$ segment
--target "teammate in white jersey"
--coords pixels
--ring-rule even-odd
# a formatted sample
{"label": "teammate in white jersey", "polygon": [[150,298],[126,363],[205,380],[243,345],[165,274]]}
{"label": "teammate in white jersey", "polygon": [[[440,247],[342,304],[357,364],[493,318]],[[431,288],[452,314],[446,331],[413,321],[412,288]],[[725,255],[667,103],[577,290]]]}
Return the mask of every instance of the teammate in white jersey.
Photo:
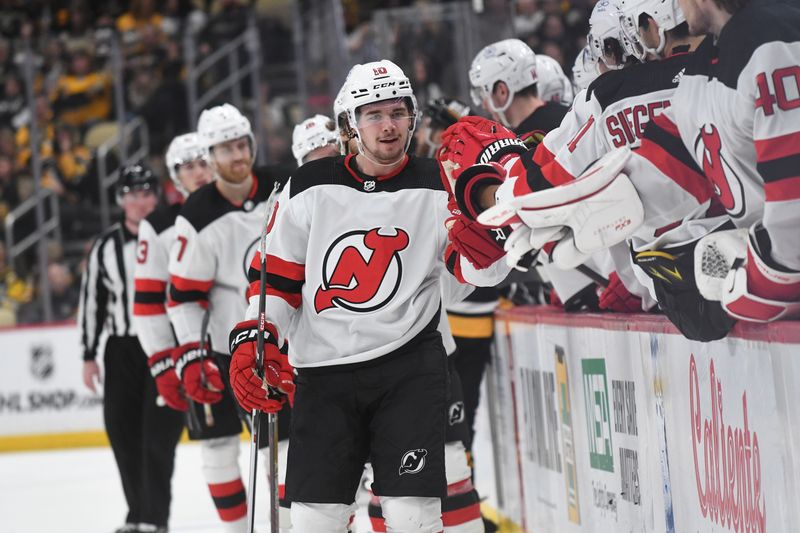
{"label": "teammate in white jersey", "polygon": [[[168,313],[179,345],[173,352],[175,370],[188,397],[198,403],[211,405],[212,417],[199,416],[200,431],[198,437],[203,439],[204,475],[226,532],[235,533],[246,531],[247,502],[238,462],[241,427],[240,413],[227,385],[228,352],[227,333],[246,308],[247,270],[256,247],[266,202],[277,178],[269,173],[254,174],[255,141],[248,120],[233,106],[226,104],[203,111],[198,122],[197,135],[216,179],[188,196],[175,223],[175,240],[170,252]],[[206,313],[208,317],[206,338],[201,340],[201,331]],[[286,427],[284,420],[279,420],[279,427]]]}
{"label": "teammate in white jersey", "polygon": [[[352,67],[344,96],[348,131],[358,146],[359,154],[318,160],[300,167],[283,190],[267,246],[265,383],[255,375],[255,323],[249,320],[232,331],[231,381],[242,407],[274,411],[280,402],[267,398],[267,387],[295,396],[286,494],[291,499],[293,529],[298,532],[345,531],[365,460],[371,458],[375,473],[374,491],[380,498],[388,530],[433,532],[442,530],[441,498],[445,496],[444,447],[446,380],[446,355],[438,331],[441,296],[440,278],[449,268],[445,261],[447,201],[435,162],[405,155],[416,123],[417,106],[408,79],[396,65],[386,60]],[[477,271],[465,258],[451,255],[450,270],[460,279],[483,285],[497,283],[508,271],[507,267]],[[289,361],[297,370],[297,380],[278,349],[289,338]],[[256,298],[252,298],[249,316],[255,316]]]}

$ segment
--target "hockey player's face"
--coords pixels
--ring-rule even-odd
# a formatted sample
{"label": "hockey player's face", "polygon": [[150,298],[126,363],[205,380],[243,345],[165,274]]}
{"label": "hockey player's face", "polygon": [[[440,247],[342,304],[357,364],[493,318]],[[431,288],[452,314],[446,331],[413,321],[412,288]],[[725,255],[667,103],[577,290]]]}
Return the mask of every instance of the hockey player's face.
{"label": "hockey player's face", "polygon": [[232,140],[213,146],[213,151],[212,162],[214,169],[224,181],[237,184],[243,182],[250,176],[252,167],[252,154],[250,146],[249,138],[244,137]]}
{"label": "hockey player's face", "polygon": [[122,206],[126,221],[132,224],[136,225],[154,210],[158,201],[158,196],[153,190],[135,190],[125,194],[122,199]]}
{"label": "hockey player's face", "polygon": [[182,164],[178,169],[178,179],[187,191],[192,193],[203,185],[213,180],[213,172],[205,160],[199,159]]}
{"label": "hockey player's face", "polygon": [[364,148],[368,151],[380,162],[393,162],[398,160],[404,153],[412,119],[408,109],[401,99],[365,105],[359,109],[358,128]]}

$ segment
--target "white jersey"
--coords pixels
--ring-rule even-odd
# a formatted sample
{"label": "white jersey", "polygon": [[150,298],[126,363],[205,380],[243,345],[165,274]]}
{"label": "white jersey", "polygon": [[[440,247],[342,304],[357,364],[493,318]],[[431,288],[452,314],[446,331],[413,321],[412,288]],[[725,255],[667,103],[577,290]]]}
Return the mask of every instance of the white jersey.
{"label": "white jersey", "polygon": [[169,276],[168,269],[170,248],[175,241],[175,219],[180,208],[178,205],[158,208],[139,224],[139,228],[134,279],[135,289],[133,311],[133,319],[142,348],[148,356],[175,347],[175,338],[166,310]]}
{"label": "white jersey", "polygon": [[222,196],[213,182],[198,189],[187,200],[175,222],[175,243],[171,250],[169,264],[170,283],[168,313],[180,345],[200,341],[202,320],[206,311],[210,313],[208,330],[211,340],[211,350],[220,353],[229,354],[229,333],[247,310],[246,292],[248,285],[247,271],[257,248],[265,214],[265,203],[273,188],[273,180],[266,177],[256,178],[248,199],[241,205],[234,205]]}
{"label": "white jersey", "polygon": [[[340,157],[312,161],[300,168],[292,177],[279,198],[274,224],[268,235],[267,256],[266,319],[276,325],[280,340],[289,339],[289,360],[296,368],[355,363],[374,359],[406,345],[429,324],[440,310],[442,289],[440,279],[449,270],[457,279],[477,285],[495,285],[507,275],[509,268],[502,261],[485,270],[477,271],[465,258],[450,255],[449,269],[445,257],[448,241],[444,222],[450,215],[447,206],[447,194],[441,183],[435,161],[410,157],[398,171],[378,179],[364,175],[354,167],[354,156]],[[258,291],[251,291],[250,319],[257,315]]]}
{"label": "white jersey", "polygon": [[647,123],[671,105],[671,98],[690,59],[689,54],[680,53],[664,60],[633,65],[621,70],[609,71],[595,80],[588,89],[580,93],[559,127],[549,133],[538,147],[534,159],[540,166],[545,177],[553,184],[565,183],[577,177],[596,160],[613,149],[628,146],[638,146]]}

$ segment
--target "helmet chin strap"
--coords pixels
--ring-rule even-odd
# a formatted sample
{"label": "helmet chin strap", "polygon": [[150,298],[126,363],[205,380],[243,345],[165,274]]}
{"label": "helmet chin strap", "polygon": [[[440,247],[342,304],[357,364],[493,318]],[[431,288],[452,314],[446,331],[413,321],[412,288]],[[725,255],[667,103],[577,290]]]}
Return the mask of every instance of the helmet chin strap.
{"label": "helmet chin strap", "polygon": [[505,112],[510,106],[513,100],[514,96],[514,92],[509,87],[509,94],[507,99],[504,105],[500,107],[496,107],[490,93],[486,99],[486,100],[491,111],[497,115],[503,125],[508,128],[513,128],[506,116]]}

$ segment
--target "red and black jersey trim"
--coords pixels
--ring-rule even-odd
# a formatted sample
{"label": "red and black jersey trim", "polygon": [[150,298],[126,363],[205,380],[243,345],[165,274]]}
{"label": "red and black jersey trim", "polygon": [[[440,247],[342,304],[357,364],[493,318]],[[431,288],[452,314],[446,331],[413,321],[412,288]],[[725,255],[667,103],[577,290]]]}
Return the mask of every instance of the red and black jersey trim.
{"label": "red and black jersey trim", "polygon": [[800,199],[800,131],[768,139],[756,140],[755,144],[757,159],[757,169],[764,182],[765,196],[766,201],[783,201]]}
{"label": "red and black jersey trim", "polygon": [[657,115],[646,126],[640,147],[634,151],[644,157],[654,165],[665,175],[694,197],[697,201],[701,203],[707,200],[713,195],[708,181],[681,140],[676,125],[662,115]]}
{"label": "red and black jersey trim", "polygon": [[135,287],[133,313],[136,316],[145,316],[158,315],[166,313],[166,282],[161,280],[149,279],[135,279],[134,282]]}
{"label": "red and black jersey trim", "polygon": [[[280,297],[295,309],[300,307],[302,300],[302,288],[305,282],[305,265],[288,261],[268,254],[266,261],[266,295]],[[259,277],[251,280],[247,296],[253,296],[258,294],[260,282],[260,270]]]}
{"label": "red and black jersey trim", "polygon": [[196,303],[204,308],[208,308],[208,295],[214,281],[204,281],[187,279],[177,276],[172,276],[170,282],[168,297],[168,305],[172,307],[183,304]]}

